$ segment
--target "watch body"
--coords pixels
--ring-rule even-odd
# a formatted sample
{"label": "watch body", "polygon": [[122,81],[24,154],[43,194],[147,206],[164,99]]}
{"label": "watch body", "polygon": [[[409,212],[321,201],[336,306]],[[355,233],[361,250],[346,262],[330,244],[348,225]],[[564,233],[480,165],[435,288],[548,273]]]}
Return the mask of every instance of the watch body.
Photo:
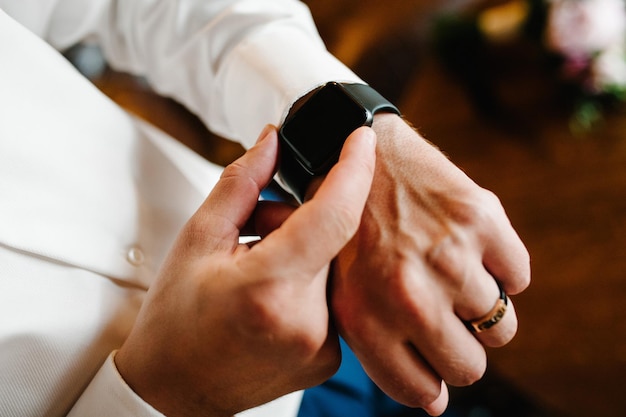
{"label": "watch body", "polygon": [[346,84],[330,82],[316,90],[301,106],[297,111],[290,115],[280,129],[279,136],[281,146],[280,155],[279,174],[283,182],[291,189],[298,200],[302,203],[308,185],[315,176],[325,175],[337,161],[345,140],[353,131],[362,126],[372,126],[374,113],[385,111],[400,114],[399,110],[371,87],[364,84]]}

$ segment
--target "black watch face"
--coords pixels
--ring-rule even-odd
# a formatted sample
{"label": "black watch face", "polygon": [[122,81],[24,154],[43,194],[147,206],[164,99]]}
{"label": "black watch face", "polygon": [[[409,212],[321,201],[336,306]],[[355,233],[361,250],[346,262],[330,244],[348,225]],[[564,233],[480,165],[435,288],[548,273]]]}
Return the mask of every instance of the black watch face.
{"label": "black watch face", "polygon": [[284,125],[281,130],[282,137],[292,149],[304,167],[313,174],[325,174],[337,160],[343,144],[349,135],[357,128],[367,123],[369,114],[360,104],[356,102],[337,84],[330,83],[315,93]]}

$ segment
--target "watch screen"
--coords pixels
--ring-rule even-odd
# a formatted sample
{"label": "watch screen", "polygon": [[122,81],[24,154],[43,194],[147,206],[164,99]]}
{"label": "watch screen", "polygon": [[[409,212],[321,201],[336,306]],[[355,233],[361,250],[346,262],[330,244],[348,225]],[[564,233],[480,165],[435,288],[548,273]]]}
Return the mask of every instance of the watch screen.
{"label": "watch screen", "polygon": [[362,106],[354,101],[336,84],[330,83],[318,91],[307,101],[283,127],[282,132],[283,137],[295,152],[300,160],[309,171],[315,174],[325,173],[336,161],[344,142],[353,131],[367,122],[368,114]]}

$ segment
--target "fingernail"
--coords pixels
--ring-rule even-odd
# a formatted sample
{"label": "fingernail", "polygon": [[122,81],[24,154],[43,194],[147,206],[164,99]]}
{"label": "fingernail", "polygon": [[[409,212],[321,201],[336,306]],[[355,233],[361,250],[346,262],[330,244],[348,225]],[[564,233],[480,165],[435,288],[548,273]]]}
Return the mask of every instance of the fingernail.
{"label": "fingernail", "polygon": [[256,142],[257,144],[261,142],[269,136],[272,132],[275,129],[273,125],[269,124],[265,126],[258,138]]}

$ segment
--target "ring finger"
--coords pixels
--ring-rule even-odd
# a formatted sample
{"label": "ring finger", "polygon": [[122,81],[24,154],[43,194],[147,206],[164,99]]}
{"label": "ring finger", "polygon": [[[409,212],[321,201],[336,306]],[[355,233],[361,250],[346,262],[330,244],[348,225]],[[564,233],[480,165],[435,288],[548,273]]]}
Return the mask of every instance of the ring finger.
{"label": "ring finger", "polygon": [[497,347],[507,344],[514,336],[517,330],[517,320],[513,304],[496,280],[481,264],[472,269],[476,277],[467,281],[462,293],[456,299],[456,315],[464,322],[466,326],[476,337],[483,344],[490,347]]}

